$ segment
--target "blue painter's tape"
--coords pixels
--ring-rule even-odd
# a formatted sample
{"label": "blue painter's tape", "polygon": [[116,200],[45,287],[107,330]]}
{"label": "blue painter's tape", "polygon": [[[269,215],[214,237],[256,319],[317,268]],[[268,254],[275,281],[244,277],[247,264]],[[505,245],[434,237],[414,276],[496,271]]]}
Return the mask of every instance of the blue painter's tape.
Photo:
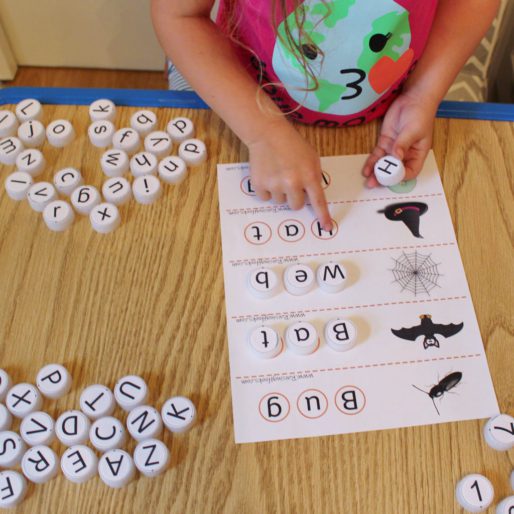
{"label": "blue painter's tape", "polygon": [[72,88],[49,88],[27,87],[13,87],[0,90],[0,104],[13,104],[27,98],[34,98],[45,104],[88,105],[94,101],[103,98],[110,99],[116,104],[122,106],[147,107],[168,107],[181,108],[208,109],[207,105],[195,92],[189,91],[150,90],[128,89]]}
{"label": "blue painter's tape", "polygon": [[[124,89],[83,88],[49,88],[27,87],[10,87],[0,90],[0,104],[13,104],[27,98],[35,98],[43,103],[52,104],[79,105],[88,105],[99,98],[108,98],[118,105],[140,107],[162,107],[204,109],[210,108],[194,91],[183,91]],[[514,121],[514,104],[507,104],[442,101],[437,112],[437,117],[502,121]]]}
{"label": "blue painter's tape", "polygon": [[506,121],[514,121],[514,104],[467,102],[444,101],[440,105],[436,117],[445,118],[476,119],[479,120]]}

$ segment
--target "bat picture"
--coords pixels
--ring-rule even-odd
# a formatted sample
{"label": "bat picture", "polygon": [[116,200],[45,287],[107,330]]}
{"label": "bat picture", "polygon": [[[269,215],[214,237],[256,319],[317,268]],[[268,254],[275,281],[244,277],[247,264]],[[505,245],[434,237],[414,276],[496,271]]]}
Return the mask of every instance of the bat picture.
{"label": "bat picture", "polygon": [[392,333],[398,337],[406,340],[415,341],[419,336],[424,336],[423,345],[424,349],[426,349],[433,346],[439,348],[440,346],[439,341],[436,336],[436,334],[440,335],[446,338],[450,337],[458,333],[463,327],[463,323],[455,324],[436,324],[432,322],[431,315],[427,314],[423,314],[419,316],[421,320],[420,324],[409,328],[391,329]]}

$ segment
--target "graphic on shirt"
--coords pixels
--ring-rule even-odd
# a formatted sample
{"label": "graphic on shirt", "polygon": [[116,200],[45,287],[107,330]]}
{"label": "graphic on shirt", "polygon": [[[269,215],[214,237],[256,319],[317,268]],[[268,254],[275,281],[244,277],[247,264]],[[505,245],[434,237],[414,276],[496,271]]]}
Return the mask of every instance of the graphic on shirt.
{"label": "graphic on shirt", "polygon": [[[293,99],[310,110],[335,115],[349,115],[357,113],[370,106],[395,84],[409,69],[415,52],[410,48],[411,30],[408,11],[392,0],[337,0],[333,1],[307,0],[297,10],[289,15],[278,27],[278,36],[275,42],[272,62],[275,73]],[[315,86],[314,80],[306,72],[297,51],[292,49],[286,34],[286,20],[292,37],[298,45],[318,82],[318,88],[313,91],[304,91]],[[298,20],[304,19],[301,41]]]}

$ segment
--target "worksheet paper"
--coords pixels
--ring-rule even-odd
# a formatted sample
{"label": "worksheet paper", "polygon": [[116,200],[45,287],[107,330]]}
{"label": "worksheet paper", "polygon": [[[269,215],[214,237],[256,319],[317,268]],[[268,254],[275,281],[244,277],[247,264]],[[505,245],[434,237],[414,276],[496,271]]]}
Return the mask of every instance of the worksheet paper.
{"label": "worksheet paper", "polygon": [[[298,211],[257,199],[252,188],[247,164],[218,165],[218,179],[235,441],[241,443],[347,433],[491,417],[499,412],[473,305],[435,159],[431,151],[418,179],[394,187],[365,189],[361,172],[366,154],[322,158],[323,184],[335,227],[331,233],[321,230],[310,205]],[[303,263],[315,271],[324,263],[339,264],[346,281],[342,292],[327,292],[317,285],[303,296],[289,293],[284,286],[282,276],[287,267]],[[299,322],[310,323],[319,337],[316,349],[308,355],[294,353],[286,341],[285,330]],[[279,334],[282,350],[274,358],[260,359],[249,345],[249,333],[269,327]],[[259,299],[248,288],[248,276],[257,269],[272,269],[280,279],[281,288],[272,298]],[[327,344],[325,329],[331,320],[353,325],[356,331],[356,345],[348,351],[337,351]]]}

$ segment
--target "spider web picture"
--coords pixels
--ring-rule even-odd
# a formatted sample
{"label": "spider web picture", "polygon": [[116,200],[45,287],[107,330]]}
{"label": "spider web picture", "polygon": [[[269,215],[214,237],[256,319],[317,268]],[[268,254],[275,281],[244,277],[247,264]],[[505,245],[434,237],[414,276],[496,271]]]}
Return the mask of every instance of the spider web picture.
{"label": "spider web picture", "polygon": [[403,252],[401,256],[394,258],[395,265],[392,271],[394,278],[394,282],[399,283],[402,291],[406,290],[411,292],[416,296],[420,294],[425,294],[430,295],[430,291],[436,287],[439,287],[438,280],[441,275],[438,269],[439,263],[432,261],[431,254],[424,255],[416,251],[412,253],[407,253]]}

